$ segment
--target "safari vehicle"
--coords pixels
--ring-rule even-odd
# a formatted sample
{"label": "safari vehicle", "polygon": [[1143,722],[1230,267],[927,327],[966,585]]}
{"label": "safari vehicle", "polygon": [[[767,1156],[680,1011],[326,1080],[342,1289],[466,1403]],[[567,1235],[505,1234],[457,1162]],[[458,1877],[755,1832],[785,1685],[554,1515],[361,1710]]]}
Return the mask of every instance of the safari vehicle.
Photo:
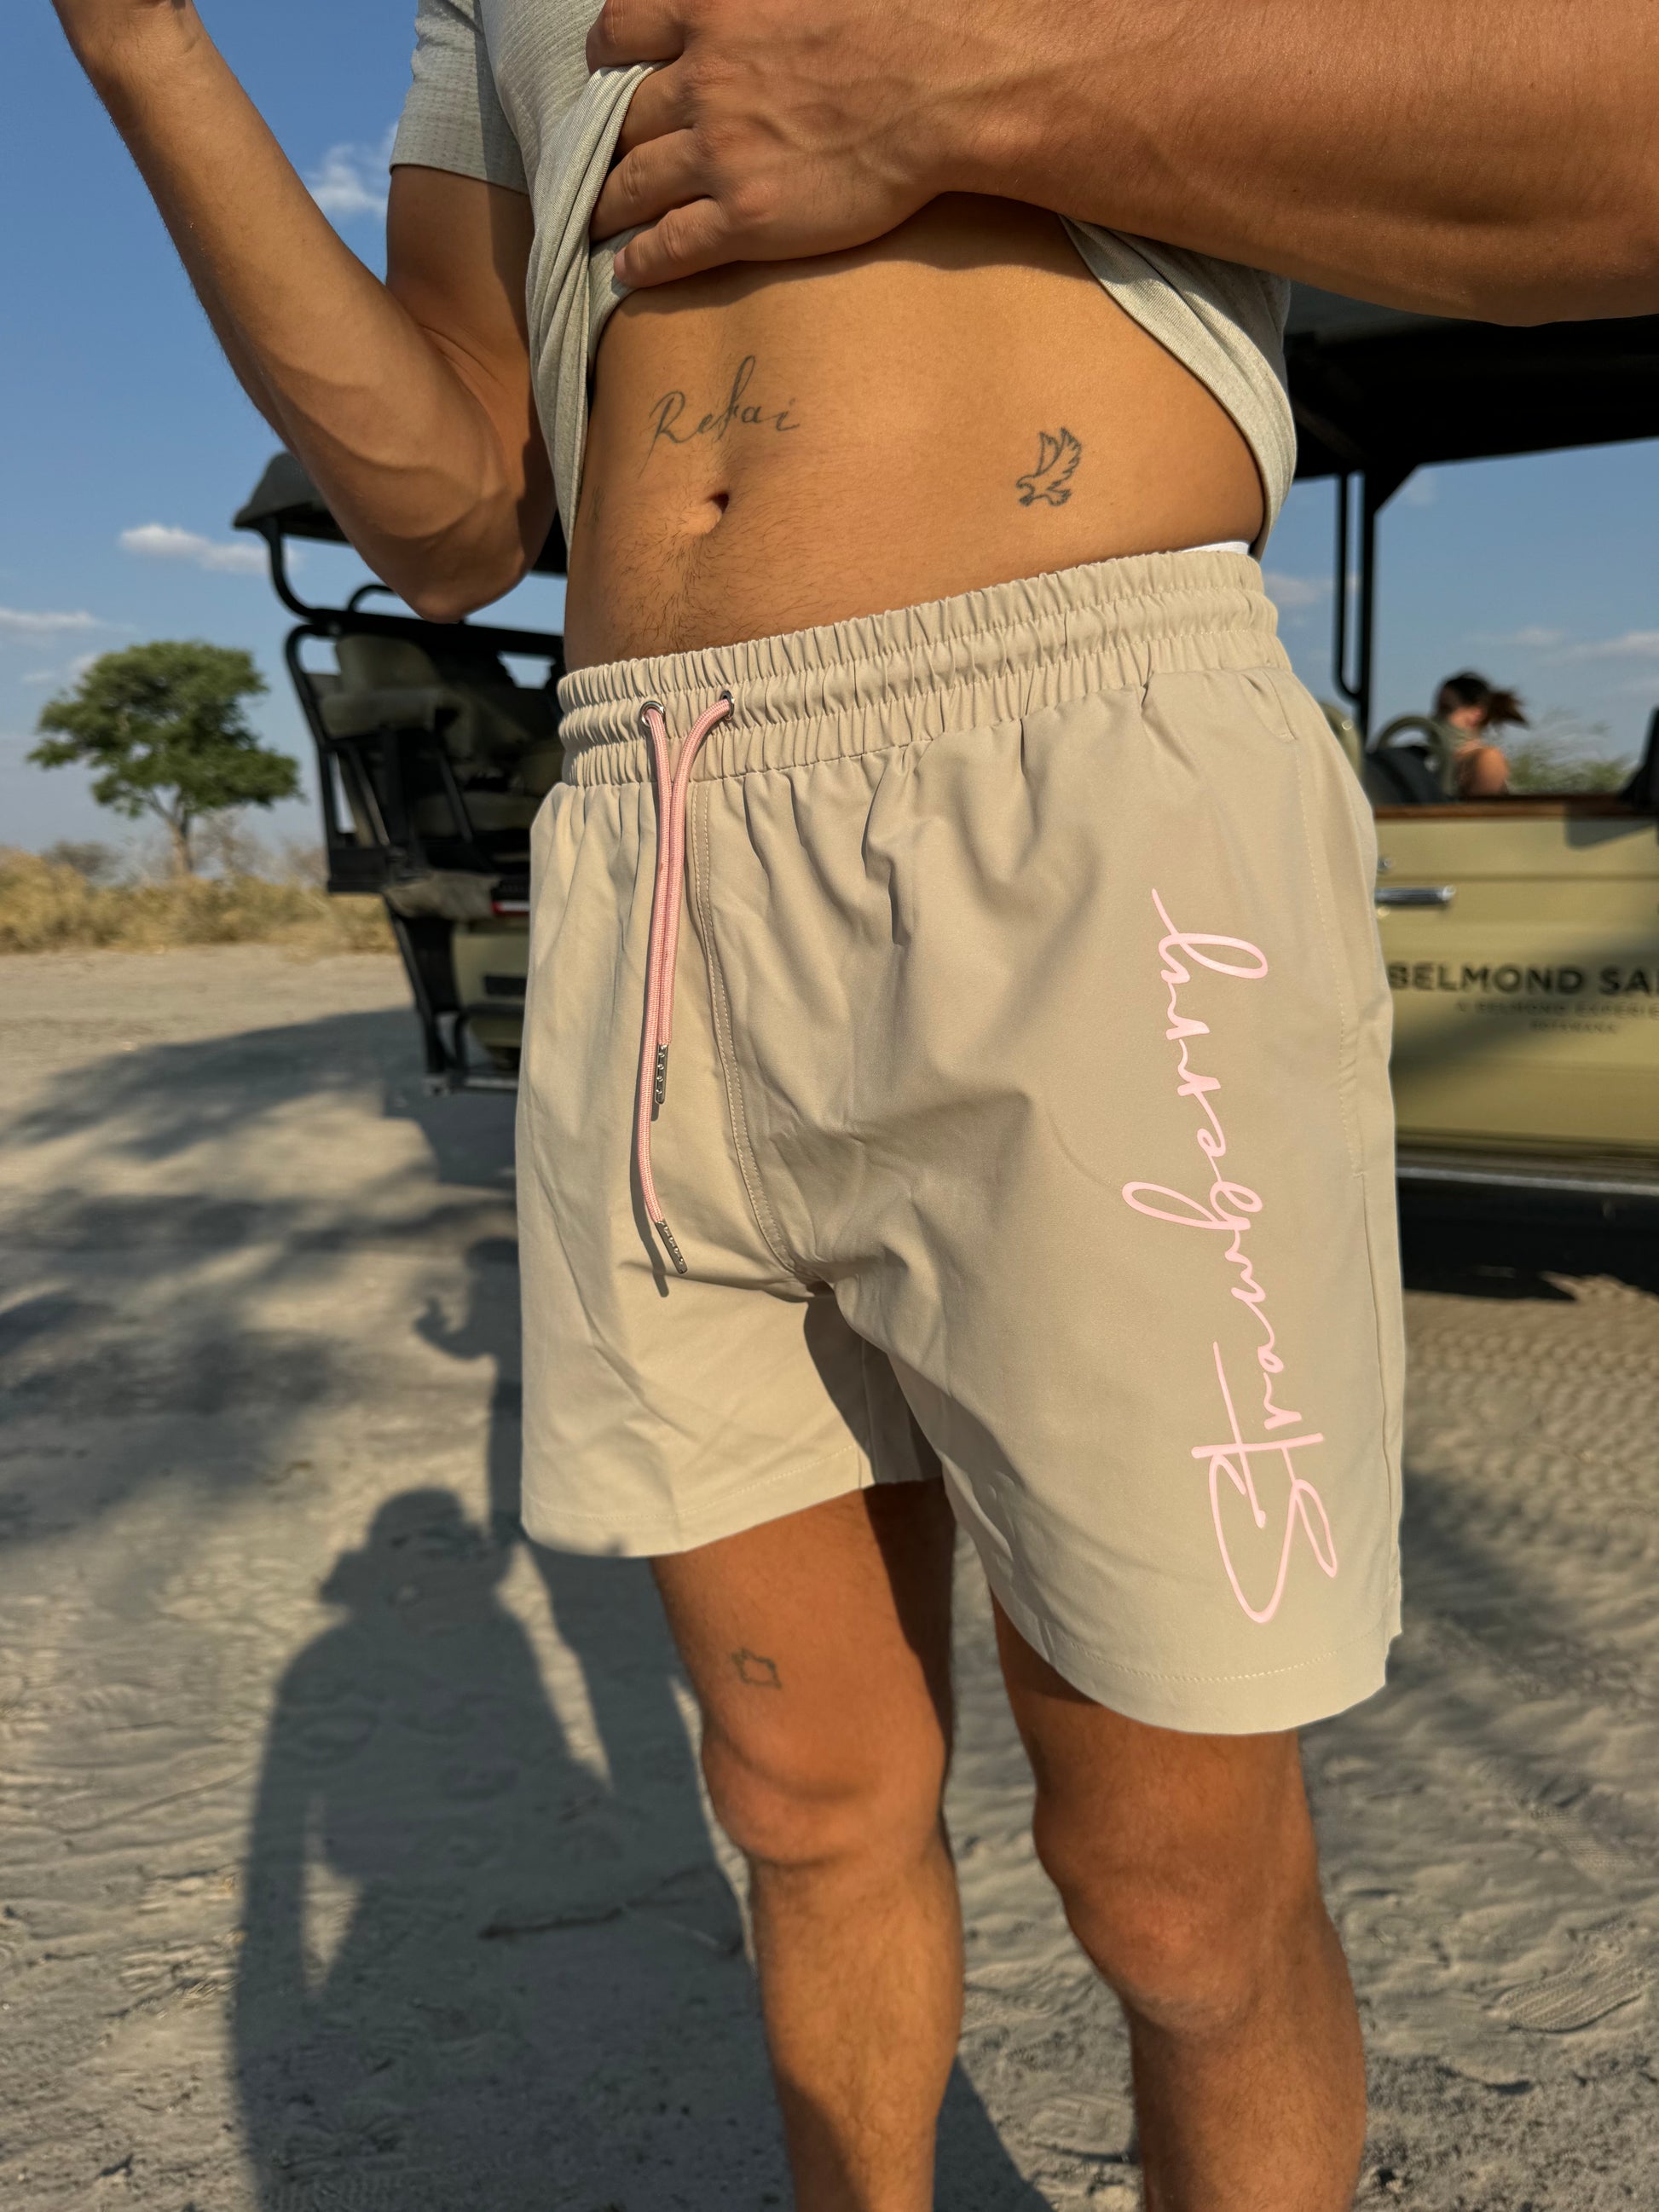
{"label": "safari vehicle", "polygon": [[1375,809],[1380,853],[1376,909],[1396,1018],[1393,1069],[1402,1183],[1572,1193],[1608,1202],[1659,1197],[1659,712],[1650,720],[1644,757],[1621,793],[1522,794],[1474,802],[1457,799],[1452,753],[1462,733],[1418,715],[1371,729],[1378,513],[1419,465],[1659,436],[1659,318],[1512,329],[1417,316],[1297,288],[1286,337],[1291,387],[1299,431],[1298,477],[1337,478],[1334,678],[1343,700],[1325,710]]}
{"label": "safari vehicle", "polygon": [[[1371,732],[1377,514],[1419,465],[1659,436],[1659,318],[1511,329],[1401,313],[1297,287],[1286,339],[1302,478],[1337,478],[1335,685],[1328,718],[1376,811],[1382,853],[1376,904],[1397,1019],[1394,1069],[1403,1182],[1580,1193],[1607,1202],[1659,1196],[1659,714],[1640,766],[1621,795],[1564,794],[1459,802],[1450,771],[1453,732],[1415,716]],[[276,591],[297,617],[287,661],[318,751],[331,890],[384,896],[411,983],[434,1086],[512,1083],[518,1057],[526,957],[528,824],[559,763],[555,687],[562,665],[560,638],[466,623],[441,626],[368,607],[369,583],[336,609],[307,605],[293,589],[283,552],[290,538],[341,542],[341,532],[296,462],[279,454],[236,521],[265,537]],[[505,665],[518,657],[545,667],[544,684],[521,685]],[[556,532],[535,567],[562,574],[565,550]]]}
{"label": "safari vehicle", "polygon": [[[344,544],[344,537],[299,463],[285,453],[275,456],[234,523],[265,538],[275,591],[298,621],[285,642],[285,660],[316,751],[329,891],[378,894],[384,898],[421,1022],[428,1082],[434,1089],[514,1087],[520,1055],[528,945],[530,823],[561,769],[556,688],[564,664],[558,635],[465,622],[441,625],[368,605],[387,588],[370,580],[336,607],[309,605],[294,588],[286,548],[295,540]],[[565,572],[564,544],[556,528],[534,568],[546,575]],[[541,682],[523,683],[507,664],[527,660]]]}

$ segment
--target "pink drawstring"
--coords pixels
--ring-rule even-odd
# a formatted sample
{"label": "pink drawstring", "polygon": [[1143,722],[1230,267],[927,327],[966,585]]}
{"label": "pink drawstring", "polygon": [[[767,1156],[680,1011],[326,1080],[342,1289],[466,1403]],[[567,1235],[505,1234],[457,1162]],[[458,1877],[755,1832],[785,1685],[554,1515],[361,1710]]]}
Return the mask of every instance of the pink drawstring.
{"label": "pink drawstring", "polygon": [[684,738],[671,775],[668,732],[663,707],[653,699],[641,708],[641,723],[650,741],[658,824],[657,855],[647,953],[647,979],[635,1133],[635,1161],[647,1218],[681,1277],[690,1271],[662,1212],[651,1169],[651,1127],[665,1098],[667,1062],[672,1035],[676,956],[684,881],[686,817],[690,770],[705,738],[733,710],[730,692],[722,692],[719,700],[696,720]]}

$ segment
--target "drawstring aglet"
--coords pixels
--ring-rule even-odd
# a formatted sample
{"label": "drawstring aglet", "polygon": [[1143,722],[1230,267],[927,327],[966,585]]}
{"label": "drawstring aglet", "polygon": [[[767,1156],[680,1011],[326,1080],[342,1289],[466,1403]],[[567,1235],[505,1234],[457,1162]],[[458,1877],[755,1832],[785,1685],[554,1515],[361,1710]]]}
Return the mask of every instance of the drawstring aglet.
{"label": "drawstring aglet", "polygon": [[653,1090],[653,1111],[659,1111],[665,1103],[666,1087],[666,1073],[669,1049],[667,1044],[659,1044],[656,1048]]}
{"label": "drawstring aglet", "polygon": [[653,1224],[678,1274],[682,1277],[689,1276],[689,1268],[672,1231],[665,1221],[659,1219]]}

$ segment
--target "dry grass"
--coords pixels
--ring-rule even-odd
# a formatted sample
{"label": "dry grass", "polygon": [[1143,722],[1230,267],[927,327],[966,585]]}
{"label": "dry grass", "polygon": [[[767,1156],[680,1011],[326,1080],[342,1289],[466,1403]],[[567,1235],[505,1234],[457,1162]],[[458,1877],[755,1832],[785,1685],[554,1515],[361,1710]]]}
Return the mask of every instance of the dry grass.
{"label": "dry grass", "polygon": [[1634,759],[1591,755],[1571,749],[1545,732],[1526,738],[1509,738],[1501,746],[1508,759],[1510,789],[1518,793],[1553,794],[1617,793],[1629,781],[1636,765]]}
{"label": "dry grass", "polygon": [[384,908],[376,897],[338,898],[302,881],[275,881],[252,874],[113,885],[94,884],[76,867],[36,854],[0,848],[0,954],[106,948],[151,951],[214,944],[272,942],[288,945],[304,956],[393,950]]}

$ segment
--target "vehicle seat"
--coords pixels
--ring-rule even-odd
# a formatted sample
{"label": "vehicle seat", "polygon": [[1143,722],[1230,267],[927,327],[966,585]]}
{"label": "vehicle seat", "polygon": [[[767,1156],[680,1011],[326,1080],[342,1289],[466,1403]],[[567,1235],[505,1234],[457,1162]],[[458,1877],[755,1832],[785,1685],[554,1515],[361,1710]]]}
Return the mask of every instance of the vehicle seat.
{"label": "vehicle seat", "polygon": [[[369,633],[350,633],[337,640],[338,689],[319,700],[319,714],[331,736],[344,738],[390,731],[425,730],[439,733],[463,788],[483,781],[495,787],[468,796],[475,827],[481,830],[526,827],[540,799],[558,779],[563,757],[557,738],[557,702],[551,690],[530,690],[518,684],[495,654],[445,654],[441,662],[414,641]],[[440,834],[449,826],[447,807],[434,800],[416,810],[419,826]]]}
{"label": "vehicle seat", "polygon": [[1458,799],[1455,750],[1462,734],[1440,720],[1419,715],[1403,715],[1390,721],[1366,746],[1362,779],[1373,805],[1443,805]]}
{"label": "vehicle seat", "polygon": [[1446,804],[1448,798],[1425,751],[1418,747],[1397,746],[1364,755],[1361,780],[1366,795],[1375,807]]}

